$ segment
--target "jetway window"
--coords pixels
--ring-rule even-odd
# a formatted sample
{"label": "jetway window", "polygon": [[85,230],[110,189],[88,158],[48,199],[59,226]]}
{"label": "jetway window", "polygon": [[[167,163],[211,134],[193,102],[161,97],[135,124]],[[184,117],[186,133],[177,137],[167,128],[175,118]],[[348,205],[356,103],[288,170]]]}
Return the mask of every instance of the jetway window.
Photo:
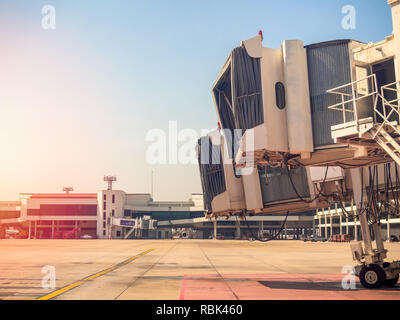
{"label": "jetway window", "polygon": [[276,100],[276,104],[278,108],[282,110],[284,109],[286,105],[285,92],[285,88],[283,83],[279,82],[277,82],[275,86]]}

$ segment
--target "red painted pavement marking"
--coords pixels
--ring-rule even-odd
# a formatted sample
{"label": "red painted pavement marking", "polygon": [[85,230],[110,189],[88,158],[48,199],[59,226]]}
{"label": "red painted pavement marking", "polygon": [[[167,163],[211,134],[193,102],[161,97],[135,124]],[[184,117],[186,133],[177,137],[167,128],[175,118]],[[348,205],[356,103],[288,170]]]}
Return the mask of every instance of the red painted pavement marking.
{"label": "red painted pavement marking", "polygon": [[185,294],[186,284],[186,280],[185,275],[182,281],[182,284],[181,289],[180,296],[179,300],[184,300]]}
{"label": "red painted pavement marking", "polygon": [[370,300],[400,300],[400,286],[392,288],[384,288],[377,290],[369,290],[362,288],[357,279],[356,282],[357,286],[356,290],[344,290],[340,284],[345,274],[283,274],[226,274],[221,276],[214,274],[190,275],[185,275],[182,284],[180,295],[180,300],[202,300],[206,299],[213,300],[231,300],[236,299],[235,295],[242,300],[355,300],[359,299]]}
{"label": "red painted pavement marking", "polygon": [[236,298],[229,287],[223,279],[219,275],[211,274],[205,275],[185,275],[182,284],[184,287],[181,291],[180,300],[202,300],[206,299],[231,300],[236,300]]}

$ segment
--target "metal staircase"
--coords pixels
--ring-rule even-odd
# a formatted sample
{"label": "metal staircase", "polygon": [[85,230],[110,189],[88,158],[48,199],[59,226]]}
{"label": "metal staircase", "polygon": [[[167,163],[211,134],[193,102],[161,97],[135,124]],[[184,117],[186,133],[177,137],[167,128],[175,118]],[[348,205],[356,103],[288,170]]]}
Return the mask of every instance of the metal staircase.
{"label": "metal staircase", "polygon": [[134,231],[137,229],[134,227],[132,227],[124,237],[124,239],[132,239],[134,235]]}
{"label": "metal staircase", "polygon": [[377,128],[374,126],[369,132],[372,138],[373,137],[377,143],[400,167],[400,146],[398,142],[382,127]]}
{"label": "metal staircase", "polygon": [[[342,86],[328,90],[326,92],[340,96],[340,102],[327,108],[340,111],[343,113],[343,123],[332,127],[332,137],[337,141],[345,141],[352,145],[352,141],[357,145],[370,143],[371,139],[378,146],[385,151],[388,156],[400,166],[400,132],[399,127],[400,113],[399,109],[400,93],[400,81],[399,81],[382,86],[380,92],[378,90],[376,75],[372,75]],[[364,108],[370,104],[371,101],[373,104],[373,117],[359,119],[358,107],[362,104]],[[395,92],[396,98],[389,101],[387,98],[387,91]],[[349,122],[346,118],[347,112],[353,114]]]}

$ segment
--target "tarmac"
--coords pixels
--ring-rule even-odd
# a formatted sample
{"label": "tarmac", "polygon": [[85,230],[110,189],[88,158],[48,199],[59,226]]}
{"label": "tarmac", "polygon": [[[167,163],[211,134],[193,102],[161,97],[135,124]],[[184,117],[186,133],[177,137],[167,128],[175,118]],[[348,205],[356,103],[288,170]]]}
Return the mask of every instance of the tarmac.
{"label": "tarmac", "polygon": [[[348,274],[354,264],[351,255],[349,243],[315,243],[292,240],[277,240],[264,243],[234,240],[89,240],[0,240],[0,299],[13,300],[33,299],[46,300],[180,300],[338,300],[372,299],[370,300],[400,300],[400,285],[373,290],[363,289],[356,278]],[[400,260],[400,243],[387,243],[388,261]]]}

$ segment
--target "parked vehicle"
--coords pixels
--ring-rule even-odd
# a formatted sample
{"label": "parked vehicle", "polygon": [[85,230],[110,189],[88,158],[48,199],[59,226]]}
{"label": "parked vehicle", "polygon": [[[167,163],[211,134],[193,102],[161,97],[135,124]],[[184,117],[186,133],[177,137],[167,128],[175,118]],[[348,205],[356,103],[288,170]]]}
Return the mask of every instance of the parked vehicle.
{"label": "parked vehicle", "polygon": [[86,234],[80,237],[82,239],[94,239],[94,237],[88,234]]}
{"label": "parked vehicle", "polygon": [[76,234],[80,231],[80,228],[75,228],[70,231],[60,231],[54,232],[54,238],[57,239],[74,239]]}
{"label": "parked vehicle", "polygon": [[326,238],[316,235],[312,235],[308,236],[305,236],[303,239],[304,242],[310,241],[313,242],[326,242],[327,240]]}
{"label": "parked vehicle", "polygon": [[[13,239],[23,239],[27,238],[27,234],[26,231],[18,227],[11,227],[8,229],[4,229],[4,238]],[[0,232],[1,235],[3,233],[1,232]]]}
{"label": "parked vehicle", "polygon": [[350,242],[351,240],[350,235],[346,234],[337,234],[330,237],[329,241],[334,242]]}

